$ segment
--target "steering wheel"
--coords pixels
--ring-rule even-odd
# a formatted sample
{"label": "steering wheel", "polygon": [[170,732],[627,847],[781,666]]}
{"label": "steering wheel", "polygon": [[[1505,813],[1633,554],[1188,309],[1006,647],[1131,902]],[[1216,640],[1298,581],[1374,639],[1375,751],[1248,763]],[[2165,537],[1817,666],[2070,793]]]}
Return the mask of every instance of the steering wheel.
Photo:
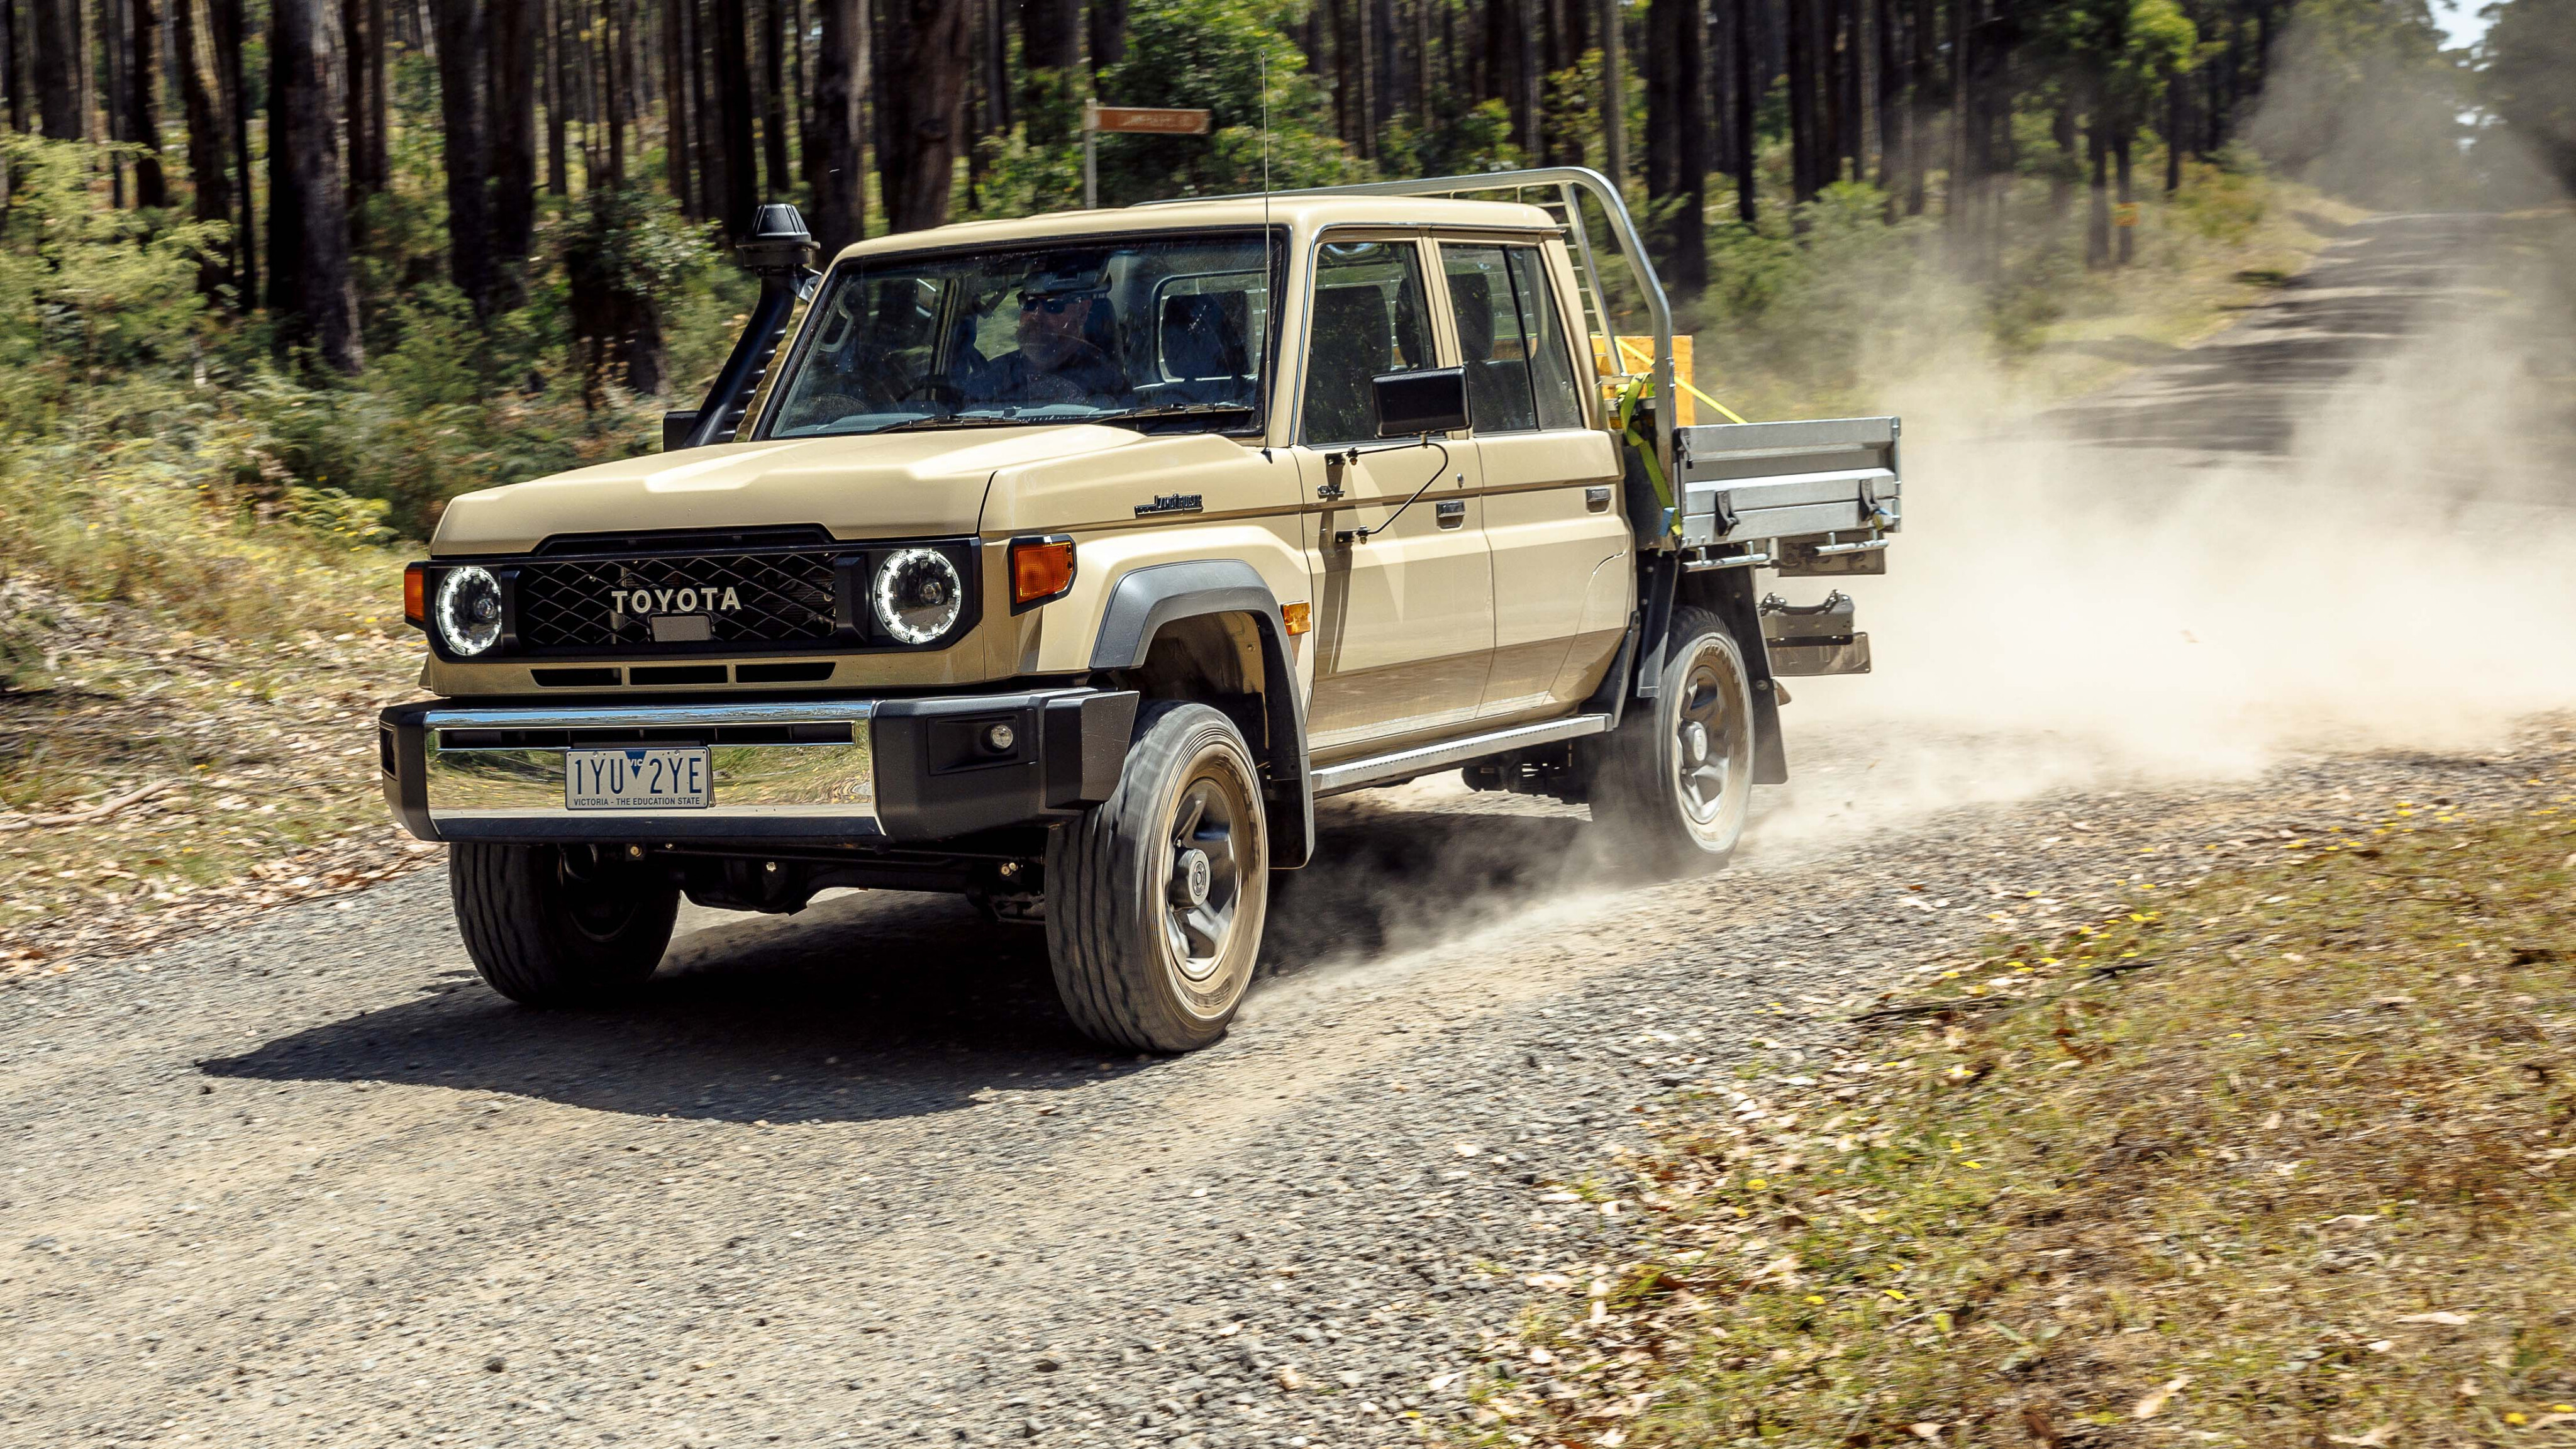
{"label": "steering wheel", "polygon": [[963,405],[964,400],[962,389],[948,378],[936,375],[925,375],[914,382],[899,395],[898,401],[920,400],[943,402],[953,409]]}

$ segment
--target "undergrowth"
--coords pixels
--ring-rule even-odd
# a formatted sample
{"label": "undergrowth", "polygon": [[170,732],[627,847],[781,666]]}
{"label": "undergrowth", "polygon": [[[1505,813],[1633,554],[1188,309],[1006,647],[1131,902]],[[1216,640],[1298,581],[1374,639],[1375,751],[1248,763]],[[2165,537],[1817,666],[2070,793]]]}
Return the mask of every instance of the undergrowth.
{"label": "undergrowth", "polygon": [[2006,939],[1934,1000],[1887,1003],[1835,1069],[1775,1101],[1714,1101],[1641,1168],[1630,1191],[1659,1216],[1650,1254],[1605,1278],[1589,1320],[1542,1303],[1529,1367],[1488,1401],[1488,1433],[1510,1443],[1818,1446],[2235,1444],[2277,1446],[2576,1443],[2576,826],[2564,782],[2534,781],[2528,808],[2489,820],[2404,808],[2368,835],[2299,841],[2275,865],[2137,897],[2130,910],[2059,936]]}

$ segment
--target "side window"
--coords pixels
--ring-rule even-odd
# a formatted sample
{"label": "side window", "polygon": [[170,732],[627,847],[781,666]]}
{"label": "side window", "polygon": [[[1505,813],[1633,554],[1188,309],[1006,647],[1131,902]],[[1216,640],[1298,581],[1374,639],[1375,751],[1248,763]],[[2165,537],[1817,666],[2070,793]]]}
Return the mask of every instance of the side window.
{"label": "side window", "polygon": [[1150,403],[1166,405],[1219,404],[1246,406],[1253,404],[1255,360],[1265,355],[1268,302],[1266,279],[1257,271],[1173,275],[1155,284],[1150,315],[1156,319],[1150,380],[1141,389]]}
{"label": "side window", "polygon": [[1325,445],[1375,440],[1378,428],[1371,382],[1377,375],[1431,366],[1419,249],[1409,242],[1327,243],[1318,249],[1301,429],[1302,442]]}
{"label": "side window", "polygon": [[1584,428],[1585,420],[1573,366],[1573,356],[1540,247],[1505,248],[1524,323],[1524,335],[1539,427],[1550,430]]}
{"label": "side window", "polygon": [[1522,307],[1517,299],[1517,280],[1505,259],[1510,250],[1501,246],[1446,244],[1440,250],[1455,321],[1473,424],[1479,434],[1535,430],[1539,425]]}

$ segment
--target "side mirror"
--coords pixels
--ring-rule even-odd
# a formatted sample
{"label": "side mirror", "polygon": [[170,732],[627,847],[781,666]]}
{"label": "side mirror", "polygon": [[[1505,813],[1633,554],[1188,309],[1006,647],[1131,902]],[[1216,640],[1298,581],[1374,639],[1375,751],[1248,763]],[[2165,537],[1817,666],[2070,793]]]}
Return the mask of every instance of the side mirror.
{"label": "side mirror", "polygon": [[1374,377],[1372,387],[1380,437],[1405,437],[1462,430],[1472,426],[1463,368],[1416,369]]}
{"label": "side mirror", "polygon": [[662,447],[665,452],[679,451],[689,446],[688,440],[701,415],[701,409],[667,410],[662,417]]}

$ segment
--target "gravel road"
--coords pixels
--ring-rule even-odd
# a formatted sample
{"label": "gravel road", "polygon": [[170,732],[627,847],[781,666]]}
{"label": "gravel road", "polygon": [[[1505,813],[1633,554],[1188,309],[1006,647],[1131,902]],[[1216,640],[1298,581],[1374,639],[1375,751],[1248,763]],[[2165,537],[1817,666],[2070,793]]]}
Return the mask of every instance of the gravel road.
{"label": "gravel road", "polygon": [[[1051,999],[1038,936],[937,897],[852,893],[782,920],[699,912],[640,1002],[607,1015],[541,1015],[508,1007],[473,980],[434,871],[143,956],[0,989],[0,1445],[1037,1443],[1338,1446],[1410,1441],[1459,1413],[1485,1344],[1511,1326],[1526,1274],[1579,1261],[1622,1227],[1595,1204],[1546,1202],[1546,1184],[1606,1162],[1677,1087],[1795,1066],[1856,1006],[1971,954],[1998,916],[2085,919],[2138,891],[2415,806],[2470,809],[2571,788],[2576,730],[2546,721],[2472,751],[2302,754],[2226,781],[1979,788],[1980,804],[1876,800],[1872,779],[1997,760],[1996,743],[1790,713],[1801,784],[1773,795],[1736,869],[1712,880],[1640,886],[1589,850],[1582,811],[1424,783],[1329,804],[1324,863],[1287,880],[1263,983],[1227,1041],[1183,1060],[1104,1056],[1069,1033]],[[2339,246],[2322,273],[2422,239],[2389,226]]]}

